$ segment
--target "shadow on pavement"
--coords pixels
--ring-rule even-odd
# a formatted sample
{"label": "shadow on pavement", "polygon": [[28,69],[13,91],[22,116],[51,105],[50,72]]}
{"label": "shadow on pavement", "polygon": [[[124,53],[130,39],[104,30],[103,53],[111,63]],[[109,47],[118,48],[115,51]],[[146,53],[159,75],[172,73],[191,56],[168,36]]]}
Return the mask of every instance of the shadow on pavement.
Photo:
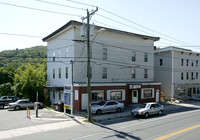
{"label": "shadow on pavement", "polygon": [[113,129],[99,123],[94,123],[94,125],[96,125],[105,129],[110,130],[108,131],[113,131],[114,133],[114,134],[109,136],[105,136],[103,139],[115,138],[116,137],[122,139],[130,139],[137,140],[141,140],[141,138],[140,137],[136,137],[131,134],[129,134],[125,132]]}
{"label": "shadow on pavement", "polygon": [[[199,110],[200,109],[200,105],[198,105],[195,103],[190,103],[186,102],[190,105],[196,105],[194,106],[185,106],[173,104],[166,104],[165,102],[164,106],[166,106],[166,108],[162,114],[163,115],[154,115],[150,116],[147,118],[143,117],[145,116],[141,116],[133,117],[131,114],[131,109],[130,111],[130,115],[129,115],[125,117],[115,118],[101,121],[97,122],[102,125],[109,125],[113,124],[126,122],[134,120],[150,119],[153,118],[162,117],[166,116],[170,114],[185,112],[196,110]],[[108,114],[104,114],[102,115],[106,115]],[[113,114],[114,116],[114,113]]]}

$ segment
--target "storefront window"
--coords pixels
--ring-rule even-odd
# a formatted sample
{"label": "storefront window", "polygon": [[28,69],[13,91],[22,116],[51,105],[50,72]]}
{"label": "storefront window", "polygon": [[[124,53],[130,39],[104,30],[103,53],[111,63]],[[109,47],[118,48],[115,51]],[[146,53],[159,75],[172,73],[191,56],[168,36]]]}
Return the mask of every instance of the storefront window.
{"label": "storefront window", "polygon": [[92,101],[99,101],[104,99],[104,92],[102,91],[92,91]]}
{"label": "storefront window", "polygon": [[143,98],[154,98],[154,89],[143,89],[142,95],[143,93]]}
{"label": "storefront window", "polygon": [[122,91],[112,91],[110,94],[110,99],[113,100],[122,100]]}

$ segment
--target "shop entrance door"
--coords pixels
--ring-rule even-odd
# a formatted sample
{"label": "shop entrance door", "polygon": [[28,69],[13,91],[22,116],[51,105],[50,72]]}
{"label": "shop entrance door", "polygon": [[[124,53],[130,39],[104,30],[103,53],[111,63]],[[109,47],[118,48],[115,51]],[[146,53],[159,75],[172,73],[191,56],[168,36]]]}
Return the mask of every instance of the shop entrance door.
{"label": "shop entrance door", "polygon": [[132,90],[132,103],[138,103],[138,90]]}

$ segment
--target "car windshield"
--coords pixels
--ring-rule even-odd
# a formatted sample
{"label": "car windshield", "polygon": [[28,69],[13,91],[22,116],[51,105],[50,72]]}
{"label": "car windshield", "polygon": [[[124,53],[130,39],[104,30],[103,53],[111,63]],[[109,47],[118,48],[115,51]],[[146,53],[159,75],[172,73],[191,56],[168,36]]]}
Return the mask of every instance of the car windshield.
{"label": "car windshield", "polygon": [[147,104],[144,104],[140,105],[140,108],[146,108],[147,106]]}
{"label": "car windshield", "polygon": [[101,101],[96,105],[100,105],[101,106],[105,104],[107,102],[103,101]]}

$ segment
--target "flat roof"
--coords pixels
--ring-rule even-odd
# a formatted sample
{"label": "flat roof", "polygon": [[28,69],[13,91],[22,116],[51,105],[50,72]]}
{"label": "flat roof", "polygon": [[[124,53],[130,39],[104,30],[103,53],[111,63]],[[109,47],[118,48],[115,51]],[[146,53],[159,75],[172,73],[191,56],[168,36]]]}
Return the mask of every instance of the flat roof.
{"label": "flat roof", "polygon": [[[118,30],[109,28],[100,26],[96,26],[95,24],[95,29],[99,29],[104,28],[107,30],[105,31],[113,32],[121,34],[129,35],[132,36],[144,39],[144,40],[148,39],[150,40],[157,41],[161,38],[157,37],[156,37],[144,35],[134,33]],[[47,41],[52,38],[56,35],[63,31],[64,30],[68,27],[72,25],[78,26],[82,26],[82,23],[77,21],[72,20],[70,21],[66,24],[55,31],[42,39],[43,41]]]}

